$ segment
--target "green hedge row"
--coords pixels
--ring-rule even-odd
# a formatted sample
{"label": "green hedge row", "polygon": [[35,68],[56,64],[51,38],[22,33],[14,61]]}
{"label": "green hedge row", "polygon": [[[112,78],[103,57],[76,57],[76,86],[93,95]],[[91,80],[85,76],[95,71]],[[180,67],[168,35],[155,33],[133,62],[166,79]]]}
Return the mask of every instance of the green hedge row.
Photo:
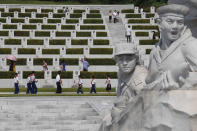
{"label": "green hedge row", "polygon": [[65,14],[59,13],[55,14],[53,14],[53,18],[60,18],[65,17]]}
{"label": "green hedge row", "polygon": [[53,58],[34,58],[33,61],[33,65],[43,65],[43,60],[45,60],[48,66],[49,65],[53,65]]}
{"label": "green hedge row", "polygon": [[8,36],[9,34],[9,32],[7,31],[0,31],[0,36]]}
{"label": "green hedge row", "polygon": [[57,31],[56,33],[56,37],[71,37],[71,32],[61,32]]}
{"label": "green hedge row", "polygon": [[155,14],[149,13],[150,14],[146,14],[146,18],[150,18],[155,16]]}
{"label": "green hedge row", "polygon": [[[41,29],[42,27],[43,31],[44,29],[51,30],[56,30],[56,25],[42,25]],[[50,33],[49,34],[50,36]]]}
{"label": "green hedge row", "polygon": [[76,37],[91,37],[91,32],[76,32]]}
{"label": "green hedge row", "polygon": [[85,24],[95,24],[93,23],[98,24],[103,24],[103,19],[84,19],[83,22]]}
{"label": "green hedge row", "polygon": [[154,26],[140,25],[133,25],[132,28],[134,30],[157,30],[158,28],[158,26]]}
{"label": "green hedge row", "polygon": [[17,25],[13,24],[12,25],[10,24],[4,24],[3,27],[3,29],[17,29]]}
{"label": "green hedge row", "polygon": [[28,39],[27,41],[27,45],[44,45],[44,40],[36,39]]}
{"label": "green hedge row", "polygon": [[21,45],[21,39],[5,39],[4,44],[7,45]]}
{"label": "green hedge row", "polygon": [[[35,71],[35,75],[36,79],[44,79],[44,71]],[[23,79],[26,79],[31,72],[32,74],[32,71],[23,71]]]}
{"label": "green hedge row", "polygon": [[123,9],[122,8],[121,13],[134,13],[134,10],[132,9]]}
{"label": "green hedge row", "polygon": [[31,13],[20,13],[19,12],[18,17],[31,17]]}
{"label": "green hedge row", "polygon": [[107,37],[107,32],[96,32],[96,37]]}
{"label": "green hedge row", "polygon": [[14,36],[18,36],[29,37],[30,34],[29,31],[14,31]]}
{"label": "green hedge row", "polygon": [[50,31],[35,31],[35,36],[38,37],[50,37]]}
{"label": "green hedge row", "polygon": [[14,74],[14,72],[6,71],[0,71],[0,79],[13,79],[14,77],[15,72]]}
{"label": "green hedge row", "polygon": [[109,40],[98,39],[94,39],[93,42],[94,45],[109,45]]}
{"label": "green hedge row", "polygon": [[71,41],[71,45],[88,45],[88,40],[86,39],[79,39],[75,40],[77,39],[72,39]]}
{"label": "green hedge row", "polygon": [[116,63],[113,59],[107,58],[88,58],[87,61],[88,61],[90,65],[115,65]]}
{"label": "green hedge row", "polygon": [[4,18],[0,18],[0,22],[2,23],[6,23],[6,19]]}
{"label": "green hedge row", "polygon": [[90,13],[100,13],[100,10],[90,10]]}
{"label": "green hedge row", "polygon": [[21,12],[21,8],[9,8],[9,12],[13,12],[18,11],[16,12]]}
{"label": "green hedge row", "polygon": [[82,14],[78,13],[80,14],[75,13],[74,14],[70,14],[70,18],[78,18],[82,17]]}
{"label": "green hedge row", "polygon": [[141,18],[141,14],[125,14],[125,18]]}
{"label": "green hedge row", "polygon": [[48,23],[61,23],[61,19],[48,19],[48,21],[47,19]]}
{"label": "green hedge row", "polygon": [[11,54],[11,48],[0,48],[0,54]]}
{"label": "green hedge row", "polygon": [[[61,72],[61,79],[73,79],[73,72],[71,71],[63,71],[65,72]],[[55,79],[57,75],[57,71],[52,71],[52,79]]]}
{"label": "green hedge row", "polygon": [[63,60],[64,60],[67,66],[68,65],[79,65],[79,61],[78,58],[61,58],[59,59],[59,63],[60,65]]}
{"label": "green hedge row", "polygon": [[18,54],[36,54],[36,49],[32,48],[18,48]]}
{"label": "green hedge row", "polygon": [[67,48],[66,50],[66,54],[83,54],[84,52],[83,53],[83,48]]}
{"label": "green hedge row", "polygon": [[86,14],[86,18],[101,18],[101,14]]}
{"label": "green hedge row", "polygon": [[29,23],[43,23],[43,19],[29,19]]}
{"label": "green hedge row", "polygon": [[90,54],[112,54],[113,52],[113,48],[90,48]]}
{"label": "green hedge row", "polygon": [[147,8],[143,8],[143,11],[146,12],[150,12],[150,7],[145,7]]}
{"label": "green hedge row", "polygon": [[41,13],[37,13],[36,16],[38,18],[48,17],[48,14]]}
{"label": "green hedge row", "polygon": [[61,28],[63,30],[75,30],[75,25],[62,25]]}
{"label": "green hedge row", "polygon": [[49,55],[56,55],[60,54],[60,49],[42,49],[42,54]]}
{"label": "green hedge row", "polygon": [[129,25],[131,23],[150,23],[150,19],[129,19],[128,21]]}
{"label": "green hedge row", "polygon": [[78,10],[74,10],[73,13],[82,13],[86,11],[82,9],[76,9]]}
{"label": "green hedge row", "polygon": [[25,12],[37,12],[37,9],[25,9]]}
{"label": "green hedge row", "polygon": [[139,37],[149,36],[149,32],[135,32],[135,34],[138,38]]}
{"label": "green hedge row", "polygon": [[79,23],[79,19],[66,19],[66,23],[70,23],[68,24],[75,23]]}
{"label": "green hedge row", "polygon": [[[16,60],[15,65],[20,66],[28,65],[27,64],[27,59],[25,58],[17,58],[17,62]],[[8,60],[6,62],[8,66],[10,64],[10,60]]]}
{"label": "green hedge row", "polygon": [[58,12],[59,13],[63,13],[63,9],[58,9],[57,13]]}
{"label": "green hedge row", "polygon": [[41,13],[46,13],[53,12],[53,9],[41,9]]}
{"label": "green hedge row", "polygon": [[105,30],[105,25],[80,25],[80,30]]}
{"label": "green hedge row", "polygon": [[52,45],[65,45],[65,39],[52,39],[54,40],[49,40],[49,44]]}
{"label": "green hedge row", "polygon": [[0,11],[3,12],[5,11],[4,8],[0,8]]}
{"label": "green hedge row", "polygon": [[139,40],[139,44],[142,45],[154,45],[160,40]]}
{"label": "green hedge row", "polygon": [[83,79],[90,79],[94,74],[95,79],[106,79],[106,76],[109,75],[111,79],[116,79],[117,77],[117,72],[90,72],[82,71],[81,70],[80,75]]}
{"label": "green hedge row", "polygon": [[12,18],[11,21],[11,23],[24,23],[26,21],[24,19],[20,19]]}
{"label": "green hedge row", "polygon": [[22,25],[22,29],[37,29],[37,25]]}
{"label": "green hedge row", "polygon": [[14,17],[14,13],[10,13],[2,12],[1,15],[1,17]]}
{"label": "green hedge row", "polygon": [[152,49],[146,49],[146,54],[150,54]]}

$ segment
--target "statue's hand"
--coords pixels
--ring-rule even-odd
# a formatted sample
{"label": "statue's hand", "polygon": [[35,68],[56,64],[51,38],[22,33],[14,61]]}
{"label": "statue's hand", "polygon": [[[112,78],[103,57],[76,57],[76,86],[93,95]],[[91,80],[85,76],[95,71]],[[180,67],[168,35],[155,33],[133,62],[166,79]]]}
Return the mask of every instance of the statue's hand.
{"label": "statue's hand", "polygon": [[185,79],[181,76],[180,75],[179,80],[182,84],[181,88],[186,89],[194,87],[193,86],[192,82],[193,83],[194,82],[190,81],[190,79],[189,78]]}
{"label": "statue's hand", "polygon": [[161,76],[162,76],[161,87],[159,88],[166,89],[175,89],[179,88],[178,82],[177,84],[173,79],[170,71],[165,71],[167,72],[163,72]]}

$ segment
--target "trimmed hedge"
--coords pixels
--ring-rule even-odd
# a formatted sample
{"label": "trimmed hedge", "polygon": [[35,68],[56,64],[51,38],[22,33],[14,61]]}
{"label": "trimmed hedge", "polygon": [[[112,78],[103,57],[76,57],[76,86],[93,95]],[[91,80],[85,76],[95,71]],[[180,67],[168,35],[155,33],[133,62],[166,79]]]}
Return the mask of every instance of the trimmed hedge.
{"label": "trimmed hedge", "polygon": [[20,36],[25,37],[29,37],[30,34],[29,31],[14,31],[14,36]]}
{"label": "trimmed hedge", "polygon": [[125,18],[141,18],[141,14],[125,14]]}
{"label": "trimmed hedge", "polygon": [[105,25],[80,25],[80,30],[105,30]]}
{"label": "trimmed hedge", "polygon": [[130,19],[129,18],[128,23],[150,23],[150,19]]}
{"label": "trimmed hedge", "polygon": [[53,58],[34,58],[33,61],[33,65],[43,65],[43,61],[44,59],[47,64],[48,65],[53,65]]}
{"label": "trimmed hedge", "polygon": [[[73,72],[71,71],[63,71],[65,72],[61,72],[61,79],[73,79]],[[52,71],[52,79],[56,79],[57,73],[57,71]]]}
{"label": "trimmed hedge", "polygon": [[41,13],[46,13],[53,12],[53,9],[41,9]]}
{"label": "trimmed hedge", "polygon": [[145,12],[150,12],[150,7],[147,7],[142,10]]}
{"label": "trimmed hedge", "polygon": [[38,18],[48,17],[48,14],[41,13],[37,13],[36,16]]}
{"label": "trimmed hedge", "polygon": [[37,29],[37,25],[22,25],[22,29]]}
{"label": "trimmed hedge", "polygon": [[4,8],[0,8],[0,11],[3,12],[5,11]]}
{"label": "trimmed hedge", "polygon": [[47,19],[48,23],[61,23],[61,19],[48,19],[48,21]]}
{"label": "trimmed hedge", "polygon": [[96,37],[107,37],[107,32],[96,32]]}
{"label": "trimmed hedge", "polygon": [[86,18],[101,18],[101,14],[86,14]]}
{"label": "trimmed hedge", "polygon": [[79,39],[75,40],[77,39],[72,39],[71,41],[71,45],[88,45],[88,40],[86,39]]}
{"label": "trimmed hedge", "polygon": [[82,17],[82,14],[73,13],[75,14],[70,14],[70,18],[78,18]]}
{"label": "trimmed hedge", "polygon": [[132,28],[134,30],[157,30],[158,28],[158,26],[154,26],[140,25],[133,25]]}
{"label": "trimmed hedge", "polygon": [[105,54],[103,55],[108,54],[112,54],[113,52],[113,48],[90,48],[90,54]]}
{"label": "trimmed hedge", "polygon": [[2,23],[6,23],[6,19],[4,18],[0,18],[0,22]]}
{"label": "trimmed hedge", "polygon": [[16,12],[21,12],[21,8],[9,8],[9,12],[13,12],[18,11]]}
{"label": "trimmed hedge", "polygon": [[84,19],[83,22],[85,24],[95,24],[93,23],[98,24],[103,24],[103,19]]}
{"label": "trimmed hedge", "polygon": [[65,17],[65,14],[59,13],[55,14],[53,14],[53,18],[60,18]]}
{"label": "trimmed hedge", "polygon": [[[17,62],[16,60],[15,65],[20,66],[28,65],[27,64],[27,59],[25,58],[17,58]],[[6,63],[8,66],[10,64],[10,60],[7,60]]]}
{"label": "trimmed hedge", "polygon": [[[35,78],[38,79],[44,79],[44,71],[35,71]],[[32,74],[32,71],[23,71],[23,79],[26,79],[31,72]]]}
{"label": "trimmed hedge", "polygon": [[57,13],[58,12],[59,13],[63,13],[63,9],[58,9]]}
{"label": "trimmed hedge", "polygon": [[11,23],[24,23],[26,21],[23,19],[18,19],[12,18],[11,21]]}
{"label": "trimmed hedge", "polygon": [[82,71],[81,70],[80,75],[83,79],[90,79],[94,74],[95,79],[106,79],[106,76],[109,75],[111,79],[116,79],[117,77],[117,72],[90,72]]}
{"label": "trimmed hedge", "polygon": [[37,12],[37,9],[25,9],[25,12]]}
{"label": "trimmed hedge", "polygon": [[35,37],[50,37],[50,32],[48,31],[35,31]]}
{"label": "trimmed hedge", "polygon": [[100,13],[100,10],[90,10],[90,13]]}
{"label": "trimmed hedge", "polygon": [[15,72],[7,71],[0,71],[0,79],[13,79],[14,77]]}
{"label": "trimmed hedge", "polygon": [[87,61],[88,61],[90,65],[116,65],[116,64],[115,60],[114,60],[110,58],[88,58]]}
{"label": "trimmed hedge", "polygon": [[139,44],[142,45],[154,45],[160,40],[139,40]]}
{"label": "trimmed hedge", "polygon": [[17,29],[17,25],[13,24],[12,25],[10,24],[4,24],[3,27],[3,29]]}
{"label": "trimmed hedge", "polygon": [[7,31],[0,31],[0,36],[8,36],[9,34],[9,32]]}
{"label": "trimmed hedge", "polygon": [[71,37],[71,32],[61,32],[57,31],[56,33],[56,37]]}
{"label": "trimmed hedge", "polygon": [[134,10],[132,9],[123,9],[122,8],[121,13],[134,13]]}
{"label": "trimmed hedge", "polygon": [[66,19],[66,23],[70,23],[68,24],[73,23],[79,23],[79,19]]}
{"label": "trimmed hedge", "polygon": [[11,54],[11,48],[0,48],[0,54]]}
{"label": "trimmed hedge", "polygon": [[31,17],[31,13],[20,13],[19,12],[18,17]]}
{"label": "trimmed hedge", "polygon": [[73,13],[82,13],[86,11],[82,9],[76,9],[78,10],[74,10]]}
{"label": "trimmed hedge", "polygon": [[45,30],[55,30],[56,29],[56,25],[42,25],[41,29],[42,28],[43,30],[47,29]]}
{"label": "trimmed hedge", "polygon": [[75,30],[75,25],[62,25],[61,28],[63,30]]}
{"label": "trimmed hedge", "polygon": [[5,39],[4,44],[7,45],[21,45],[21,39]]}
{"label": "trimmed hedge", "polygon": [[1,17],[14,17],[14,13],[10,13],[2,12],[1,15]]}
{"label": "trimmed hedge", "polygon": [[29,23],[43,23],[43,19],[29,19]]}
{"label": "trimmed hedge", "polygon": [[63,60],[64,60],[67,66],[68,65],[79,65],[79,61],[78,58],[61,58],[59,59],[59,63],[60,65]]}
{"label": "trimmed hedge", "polygon": [[93,42],[94,45],[109,45],[109,40],[99,39],[94,39]]}
{"label": "trimmed hedge", "polygon": [[76,32],[76,37],[91,37],[91,32]]}
{"label": "trimmed hedge", "polygon": [[56,55],[60,54],[60,49],[42,49],[42,54],[46,54],[47,56],[47,54],[52,55]]}
{"label": "trimmed hedge", "polygon": [[66,50],[66,54],[83,54],[84,52],[83,53],[83,48],[67,48]]}
{"label": "trimmed hedge", "polygon": [[146,54],[150,54],[152,49],[146,49]]}
{"label": "trimmed hedge", "polygon": [[149,13],[151,14],[146,14],[146,18],[150,18],[155,16],[155,14]]}
{"label": "trimmed hedge", "polygon": [[49,41],[49,45],[65,45],[65,39],[54,39]]}
{"label": "trimmed hedge", "polygon": [[144,37],[149,36],[149,32],[135,32],[135,36],[140,37]]}
{"label": "trimmed hedge", "polygon": [[18,48],[18,54],[36,54],[36,49],[32,48]]}
{"label": "trimmed hedge", "polygon": [[27,45],[44,45],[44,40],[36,39],[28,39],[27,41]]}

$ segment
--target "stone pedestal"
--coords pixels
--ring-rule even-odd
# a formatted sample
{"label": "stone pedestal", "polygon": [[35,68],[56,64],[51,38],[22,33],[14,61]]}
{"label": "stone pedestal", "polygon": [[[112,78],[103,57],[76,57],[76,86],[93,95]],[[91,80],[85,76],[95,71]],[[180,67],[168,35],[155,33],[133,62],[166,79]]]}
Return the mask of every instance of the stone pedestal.
{"label": "stone pedestal", "polygon": [[18,18],[18,12],[16,10],[14,13],[14,18]]}
{"label": "stone pedestal", "polygon": [[27,65],[29,69],[33,69],[33,58],[27,58]]}
{"label": "stone pedestal", "polygon": [[139,7],[135,7],[134,9],[134,13],[139,13]]}
{"label": "stone pedestal", "polygon": [[16,56],[18,53],[17,54],[18,51],[16,47],[12,48],[12,55]]}
{"label": "stone pedestal", "polygon": [[59,58],[53,58],[53,65],[54,69],[58,71],[60,69],[59,64]]}
{"label": "stone pedestal", "polygon": [[4,48],[4,38],[0,38],[0,47],[3,48]]}
{"label": "stone pedestal", "polygon": [[29,24],[29,17],[25,17],[25,24]]}
{"label": "stone pedestal", "polygon": [[64,57],[66,53],[66,49],[67,48],[64,47],[60,48],[60,56],[63,57]]}
{"label": "stone pedestal", "polygon": [[22,46],[23,48],[27,48],[27,38],[22,38]]}

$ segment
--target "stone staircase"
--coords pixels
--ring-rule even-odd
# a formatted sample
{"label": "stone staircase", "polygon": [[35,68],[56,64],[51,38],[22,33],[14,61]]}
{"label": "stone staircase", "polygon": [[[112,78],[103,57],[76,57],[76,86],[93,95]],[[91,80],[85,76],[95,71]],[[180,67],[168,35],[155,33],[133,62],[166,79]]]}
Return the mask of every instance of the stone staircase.
{"label": "stone staircase", "polygon": [[[106,100],[101,97],[96,99],[93,97],[17,97],[13,98],[0,98],[0,131],[97,131],[101,123],[102,117],[91,105],[88,101],[91,99],[91,102],[104,101]],[[107,106],[111,103],[112,99],[108,99]],[[106,105],[106,101],[105,103],[104,105]]]}

